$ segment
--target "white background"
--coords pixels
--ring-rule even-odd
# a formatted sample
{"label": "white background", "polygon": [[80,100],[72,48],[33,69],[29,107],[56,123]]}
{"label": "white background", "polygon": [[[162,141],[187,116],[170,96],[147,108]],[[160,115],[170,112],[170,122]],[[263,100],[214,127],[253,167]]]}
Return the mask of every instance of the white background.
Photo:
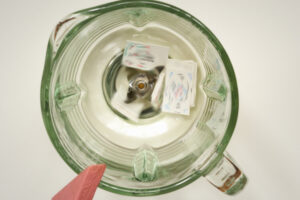
{"label": "white background", "polygon": [[[263,200],[300,199],[300,178],[299,174],[300,166],[300,134],[299,130],[300,122],[300,77],[300,1],[284,0],[229,0],[225,1],[217,0],[167,0],[165,1],[186,10],[206,24],[219,39],[225,48],[233,64],[237,77],[240,95],[240,108],[238,122],[232,139],[227,149],[238,162],[250,180],[244,190],[234,197],[227,196],[218,191],[204,179],[200,179],[178,191],[160,196],[143,198],[147,200],[171,199],[175,200],[222,199]],[[0,199],[44,200],[49,199],[74,177],[75,173],[61,159],[49,140],[42,121],[40,106],[39,91],[48,38],[53,28],[60,19],[71,12],[103,3],[109,1],[75,0],[51,0],[46,1],[34,0],[16,1],[0,0],[0,92]],[[122,198],[117,195],[98,189],[94,200],[114,200]],[[125,197],[121,199],[138,199],[131,197]]]}

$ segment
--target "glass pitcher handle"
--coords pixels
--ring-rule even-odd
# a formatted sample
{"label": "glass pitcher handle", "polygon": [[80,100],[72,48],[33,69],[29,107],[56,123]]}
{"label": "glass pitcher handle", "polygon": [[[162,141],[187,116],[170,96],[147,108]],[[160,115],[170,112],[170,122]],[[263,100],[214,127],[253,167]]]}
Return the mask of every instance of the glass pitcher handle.
{"label": "glass pitcher handle", "polygon": [[205,176],[209,182],[221,191],[226,193],[227,194],[231,195],[235,194],[244,188],[245,185],[247,181],[247,179],[245,175],[239,168],[235,163],[229,154],[225,152],[221,159],[220,160],[212,170]]}

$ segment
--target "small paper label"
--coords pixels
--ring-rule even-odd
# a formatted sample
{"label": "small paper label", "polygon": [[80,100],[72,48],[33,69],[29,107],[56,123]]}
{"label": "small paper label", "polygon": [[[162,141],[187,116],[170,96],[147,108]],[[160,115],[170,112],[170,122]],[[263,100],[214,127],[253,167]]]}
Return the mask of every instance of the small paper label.
{"label": "small paper label", "polygon": [[155,86],[151,95],[151,104],[156,108],[158,108],[160,106],[162,94],[163,89],[164,85],[165,72],[165,68],[159,75],[159,76],[155,84]]}
{"label": "small paper label", "polygon": [[164,112],[174,113],[186,115],[190,115],[190,107],[193,103],[193,98],[195,98],[195,94],[193,94],[193,88],[195,84],[196,74],[196,70],[197,64],[192,61],[184,61],[172,59],[169,59],[166,66],[166,71],[165,88],[163,97],[162,110]]}
{"label": "small paper label", "polygon": [[194,107],[195,105],[196,98],[196,94],[197,86],[196,88],[197,78],[197,63],[196,63],[192,61],[186,61],[191,63],[190,64],[190,65],[193,69],[193,81],[192,85],[193,84],[191,88],[191,107]]}
{"label": "small paper label", "polygon": [[135,68],[141,70],[153,70],[155,67],[160,66],[165,66],[168,59],[168,57],[169,47],[160,46],[154,45],[144,44],[131,41],[127,41],[127,44],[125,48],[123,57],[122,62],[123,65],[128,67]]}

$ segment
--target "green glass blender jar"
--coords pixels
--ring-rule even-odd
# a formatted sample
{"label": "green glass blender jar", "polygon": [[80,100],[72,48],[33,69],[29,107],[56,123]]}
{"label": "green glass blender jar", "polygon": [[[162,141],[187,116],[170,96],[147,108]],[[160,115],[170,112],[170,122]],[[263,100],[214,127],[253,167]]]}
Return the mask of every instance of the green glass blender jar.
{"label": "green glass blender jar", "polygon": [[[41,89],[41,105],[44,122],[52,143],[65,162],[77,173],[94,164],[105,163],[107,168],[99,187],[112,192],[125,195],[142,196],[157,195],[173,191],[186,185],[203,176],[220,190],[229,194],[234,194],[242,189],[247,179],[228,154],[224,151],[231,137],[237,120],[238,108],[238,93],[236,80],[231,63],[224,49],[218,40],[205,25],[188,13],[176,7],[162,2],[146,0],[137,1],[122,0],[79,11],[71,14],[60,21],[52,32],[48,45]],[[112,107],[111,102],[118,86],[123,83],[124,68],[121,63],[125,45],[128,40],[170,47],[168,56],[175,59],[192,60],[197,63],[196,102],[189,115],[173,115],[148,107],[139,114],[137,121],[132,121]]]}

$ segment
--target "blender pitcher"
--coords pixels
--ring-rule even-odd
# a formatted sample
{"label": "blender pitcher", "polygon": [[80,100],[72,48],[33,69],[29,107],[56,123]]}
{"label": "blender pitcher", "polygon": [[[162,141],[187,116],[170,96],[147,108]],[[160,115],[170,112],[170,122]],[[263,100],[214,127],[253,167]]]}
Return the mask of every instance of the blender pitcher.
{"label": "blender pitcher", "polygon": [[[242,189],[246,183],[247,179],[228,154],[224,151],[231,137],[236,123],[238,110],[238,93],[236,80],[231,63],[222,45],[206,26],[193,16],[178,8],[158,1],[142,0],[122,0],[75,12],[62,19],[56,26],[49,39],[41,88],[41,105],[44,123],[51,141],[62,158],[77,174],[90,165],[104,163],[107,167],[99,187],[112,192],[125,195],[142,196],[157,195],[173,191],[190,183],[202,176],[218,189],[228,194],[234,194]],[[137,100],[144,108],[138,111],[136,101],[128,101],[126,105],[131,113],[138,117],[134,121],[112,105],[113,98],[122,87],[128,88],[133,79],[148,81],[152,78],[140,72],[133,72],[132,78],[128,80],[128,74],[121,62],[127,40],[169,47],[168,58],[194,61],[197,65],[197,79],[195,83],[195,104],[191,109],[189,115],[179,115],[167,113],[155,108],[144,98]],[[144,89],[145,85],[139,85],[139,89]]]}

